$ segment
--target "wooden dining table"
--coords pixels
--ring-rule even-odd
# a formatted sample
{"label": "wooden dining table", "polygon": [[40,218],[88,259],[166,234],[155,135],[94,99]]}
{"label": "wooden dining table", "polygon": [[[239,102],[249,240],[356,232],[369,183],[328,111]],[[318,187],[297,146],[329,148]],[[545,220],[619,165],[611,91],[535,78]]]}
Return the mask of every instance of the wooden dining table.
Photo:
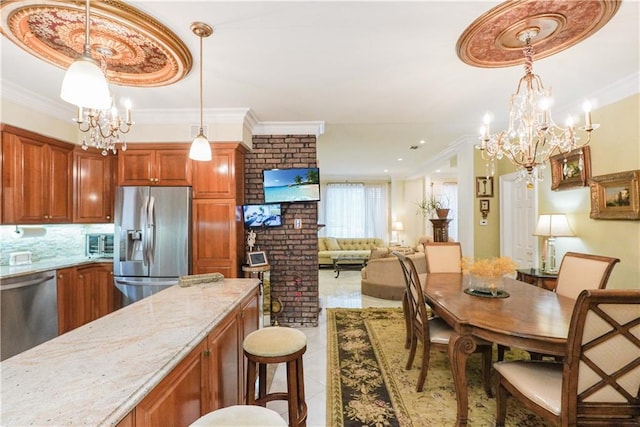
{"label": "wooden dining table", "polygon": [[468,386],[466,372],[466,365],[468,357],[476,348],[475,337],[506,346],[549,355],[564,356],[570,323],[575,300],[529,284],[512,279],[505,278],[504,290],[510,295],[505,298],[496,298],[471,295],[464,292],[463,275],[458,273],[432,273],[427,275],[424,284],[425,301],[437,315],[443,318],[454,330],[450,338],[448,350],[453,376],[457,402],[456,426],[466,426],[468,421]]}

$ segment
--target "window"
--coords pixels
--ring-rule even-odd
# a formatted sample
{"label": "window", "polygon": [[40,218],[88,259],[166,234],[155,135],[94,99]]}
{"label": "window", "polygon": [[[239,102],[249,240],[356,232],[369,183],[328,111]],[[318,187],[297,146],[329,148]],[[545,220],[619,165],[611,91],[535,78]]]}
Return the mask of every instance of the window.
{"label": "window", "polygon": [[325,212],[324,218],[325,224],[324,235],[334,237],[351,237],[355,238],[374,237],[386,239],[388,234],[388,184],[340,183],[329,183],[326,188],[326,197],[324,202]]}

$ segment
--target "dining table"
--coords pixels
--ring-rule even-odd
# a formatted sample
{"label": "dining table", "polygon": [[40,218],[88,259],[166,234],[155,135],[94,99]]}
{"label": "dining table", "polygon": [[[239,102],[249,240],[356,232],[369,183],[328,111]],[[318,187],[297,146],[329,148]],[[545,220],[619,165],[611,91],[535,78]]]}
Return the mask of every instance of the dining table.
{"label": "dining table", "polygon": [[465,293],[465,281],[462,273],[431,273],[426,275],[423,287],[425,301],[431,308],[433,312],[449,324],[453,330],[449,343],[448,352],[451,365],[457,402],[456,426],[466,426],[468,422],[468,387],[466,371],[467,358],[476,349],[476,338],[480,338],[503,346],[522,349],[531,352],[561,357],[565,355],[569,328],[575,300],[535,286],[510,278],[504,277],[504,290],[497,298],[487,293],[481,296]]}

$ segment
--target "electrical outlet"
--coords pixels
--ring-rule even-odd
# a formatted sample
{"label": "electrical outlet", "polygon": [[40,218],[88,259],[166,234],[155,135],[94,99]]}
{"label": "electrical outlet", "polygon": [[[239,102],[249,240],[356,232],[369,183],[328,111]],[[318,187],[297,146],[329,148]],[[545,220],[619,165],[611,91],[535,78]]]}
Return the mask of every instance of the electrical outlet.
{"label": "electrical outlet", "polygon": [[482,220],[480,220],[480,224],[481,226],[485,226],[488,225],[488,220],[484,219]]}
{"label": "electrical outlet", "polygon": [[296,218],[295,220],[294,218],[294,228],[297,229],[301,229],[302,227],[302,222],[300,218]]}

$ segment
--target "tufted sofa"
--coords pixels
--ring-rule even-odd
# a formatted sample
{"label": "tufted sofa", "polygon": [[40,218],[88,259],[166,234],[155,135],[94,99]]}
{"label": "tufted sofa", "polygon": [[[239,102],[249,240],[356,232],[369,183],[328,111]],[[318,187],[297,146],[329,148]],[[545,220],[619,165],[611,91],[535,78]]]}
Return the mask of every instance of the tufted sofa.
{"label": "tufted sofa", "polygon": [[[361,290],[362,294],[378,298],[393,300],[402,300],[405,289],[405,279],[398,258],[388,250],[377,249],[373,251],[367,264],[361,271]],[[419,276],[423,279],[426,274],[426,258],[424,252],[414,252],[416,253],[405,255],[413,261]]]}
{"label": "tufted sofa", "polygon": [[342,238],[318,237],[318,260],[319,266],[333,266],[332,256],[340,254],[345,254],[354,255],[363,259],[368,259],[372,249],[385,246],[384,240],[377,238]]}

